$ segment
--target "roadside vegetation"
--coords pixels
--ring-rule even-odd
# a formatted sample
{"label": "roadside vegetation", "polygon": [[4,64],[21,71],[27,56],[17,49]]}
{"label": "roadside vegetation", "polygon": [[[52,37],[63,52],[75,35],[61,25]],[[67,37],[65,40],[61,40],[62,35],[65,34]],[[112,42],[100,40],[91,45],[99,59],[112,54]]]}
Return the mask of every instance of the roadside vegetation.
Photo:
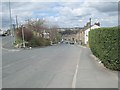
{"label": "roadside vegetation", "polygon": [[57,43],[61,40],[61,36],[57,28],[59,27],[55,26],[51,26],[51,28],[47,28],[49,27],[45,24],[47,22],[45,21],[40,19],[38,20],[30,20],[23,25],[21,25],[18,29],[17,27],[15,34],[16,32],[16,41],[15,46],[18,47],[22,47],[23,45],[23,37],[24,39],[25,45],[28,47],[36,47],[47,46]]}
{"label": "roadside vegetation", "polygon": [[111,27],[113,28],[102,28],[91,30],[89,33],[89,45],[92,52],[95,56],[99,58],[104,65],[105,66],[110,69],[115,70],[120,70],[120,54],[119,56],[120,52],[119,53],[120,45],[120,35],[119,37],[120,32],[120,28],[116,27]]}

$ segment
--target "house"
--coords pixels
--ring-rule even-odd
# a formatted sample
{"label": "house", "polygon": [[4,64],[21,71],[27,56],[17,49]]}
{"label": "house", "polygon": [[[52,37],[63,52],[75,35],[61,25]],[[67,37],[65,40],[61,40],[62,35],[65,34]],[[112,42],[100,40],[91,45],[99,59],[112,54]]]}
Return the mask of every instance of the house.
{"label": "house", "polygon": [[72,41],[76,42],[77,39],[76,34],[72,34],[68,35],[63,35],[62,38],[64,41]]}
{"label": "house", "polygon": [[100,28],[100,23],[98,22],[93,25],[91,25],[91,27],[85,29],[84,32],[84,44],[87,45],[88,45],[88,44],[89,40],[88,42],[89,38],[88,40],[89,36],[87,35],[89,35],[89,31],[93,29]]}
{"label": "house", "polygon": [[[94,23],[94,25],[90,25],[90,22],[88,22],[83,28],[79,28],[77,31],[78,32],[75,32],[76,30],[71,30],[74,31],[75,33],[67,34],[63,35],[62,38],[64,41],[73,41],[79,43],[77,44],[86,45],[88,46],[88,42],[89,38],[88,40],[89,36],[88,38],[89,32],[89,31],[93,29],[100,28],[100,23],[98,22]],[[91,27],[90,28],[90,26],[91,26]]]}
{"label": "house", "polygon": [[83,43],[84,45],[84,29],[82,29],[81,31],[80,29],[79,35],[80,33],[80,38],[79,38],[81,46]]}
{"label": "house", "polygon": [[77,28],[77,30],[75,29],[72,30],[70,27],[70,30],[68,30],[64,31],[64,35],[63,33],[62,38],[65,42],[66,41],[77,43],[80,43],[80,34],[79,33],[81,28]]}

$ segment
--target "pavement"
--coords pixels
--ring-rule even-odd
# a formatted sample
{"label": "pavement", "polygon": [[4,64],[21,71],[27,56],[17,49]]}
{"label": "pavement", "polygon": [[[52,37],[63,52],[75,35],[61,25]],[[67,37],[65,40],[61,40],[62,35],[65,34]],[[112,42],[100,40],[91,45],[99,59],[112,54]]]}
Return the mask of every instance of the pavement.
{"label": "pavement", "polygon": [[19,48],[15,48],[13,44],[14,40],[14,37],[12,36],[6,36],[2,37],[1,35],[0,40],[1,38],[1,44],[2,42],[1,46],[2,52],[1,50],[2,54],[7,53],[15,52],[18,51],[23,50]]}
{"label": "pavement", "polygon": [[7,51],[3,50],[2,57],[2,87],[5,88],[118,88],[118,72],[107,69],[101,65],[91,56],[92,54],[89,48],[84,48],[79,45],[59,44],[60,45],[56,45],[42,48],[33,48],[30,50],[11,51]]}
{"label": "pavement", "polygon": [[114,71],[112,71],[104,67],[104,65],[99,62],[99,59],[98,61],[96,57],[95,59],[95,55],[94,58],[89,48],[81,48],[82,52],[80,56],[81,57],[82,57],[79,62],[79,66],[78,71],[79,69],[77,76],[76,88],[114,88],[118,87],[118,72]]}

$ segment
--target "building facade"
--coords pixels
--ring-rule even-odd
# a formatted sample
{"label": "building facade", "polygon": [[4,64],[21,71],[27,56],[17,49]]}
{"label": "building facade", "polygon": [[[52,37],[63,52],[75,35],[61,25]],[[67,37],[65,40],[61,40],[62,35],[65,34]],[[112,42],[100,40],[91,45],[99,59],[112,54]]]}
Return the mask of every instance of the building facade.
{"label": "building facade", "polygon": [[93,29],[100,28],[100,24],[95,23],[95,24],[90,27],[86,29],[85,28],[84,35],[84,44],[87,45],[88,45],[89,41],[89,31]]}
{"label": "building facade", "polygon": [[89,21],[85,26],[77,31],[78,32],[73,34],[67,35],[63,35],[62,37],[65,42],[65,40],[68,41],[73,41],[79,43],[77,44],[86,45],[88,46],[89,45],[89,41],[87,40],[89,40],[89,36],[87,35],[89,35],[89,31],[93,29],[100,28],[100,23],[98,22],[93,25],[92,24],[91,26]]}

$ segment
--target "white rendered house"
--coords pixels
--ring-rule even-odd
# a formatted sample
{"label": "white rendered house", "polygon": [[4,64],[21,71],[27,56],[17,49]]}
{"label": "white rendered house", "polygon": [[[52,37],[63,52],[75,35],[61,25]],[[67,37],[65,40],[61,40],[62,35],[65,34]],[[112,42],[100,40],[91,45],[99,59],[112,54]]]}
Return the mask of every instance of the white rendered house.
{"label": "white rendered house", "polygon": [[[87,44],[88,44],[88,39],[89,41],[88,37],[89,38],[88,34],[89,35],[90,28],[89,28],[85,30],[84,35],[84,41],[85,39],[84,43]],[[96,23],[95,24],[91,26],[91,31],[93,29],[100,28],[100,25]]]}

